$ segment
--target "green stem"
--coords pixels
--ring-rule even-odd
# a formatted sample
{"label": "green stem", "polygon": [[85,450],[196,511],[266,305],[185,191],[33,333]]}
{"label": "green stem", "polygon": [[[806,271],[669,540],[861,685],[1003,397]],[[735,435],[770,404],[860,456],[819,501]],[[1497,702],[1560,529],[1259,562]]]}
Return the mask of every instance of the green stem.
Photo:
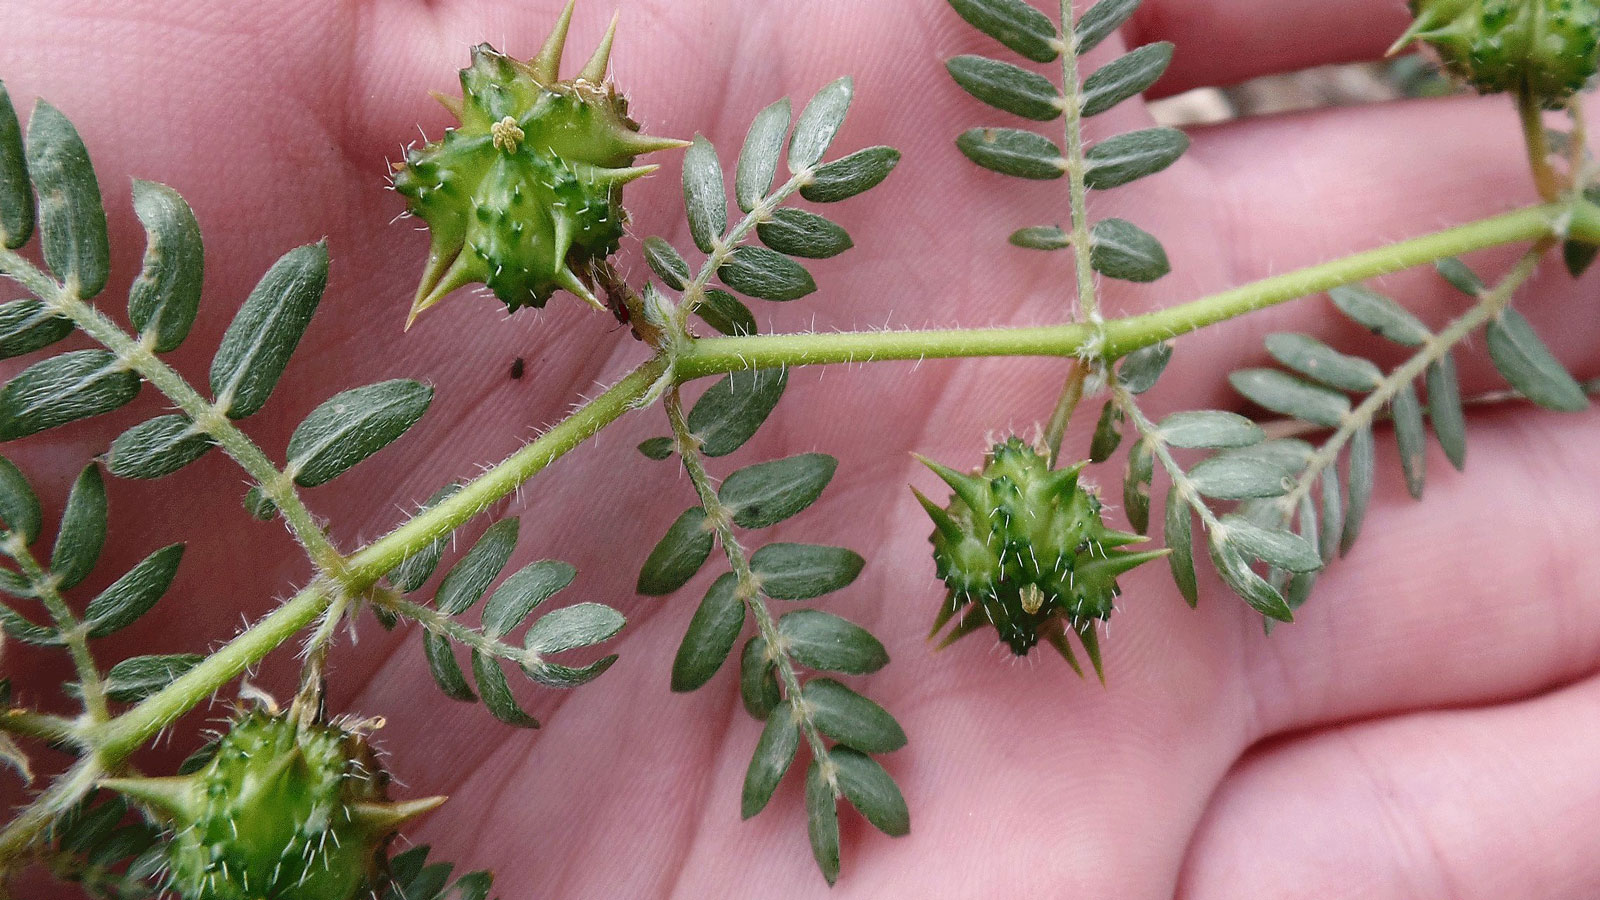
{"label": "green stem", "polygon": [[25,849],[29,846],[57,820],[94,789],[104,770],[95,757],[90,756],[82,759],[57,779],[30,803],[0,831],[0,879],[4,876]]}
{"label": "green stem", "polygon": [[0,731],[47,742],[68,745],[82,745],[83,737],[79,724],[67,718],[20,708],[0,709]]}
{"label": "green stem", "polygon": [[480,631],[466,626],[436,609],[403,599],[397,596],[375,599],[375,604],[397,615],[414,620],[426,629],[483,654],[521,664],[529,662],[529,654],[524,650],[493,640]]}
{"label": "green stem", "polygon": [[775,620],[761,595],[747,556],[732,528],[732,511],[723,505],[704,467],[699,440],[689,428],[676,387],[665,395],[664,403],[675,438],[679,455],[704,508],[707,522],[713,526],[737,583],[736,591],[754,617],[760,634],[765,641],[796,723],[807,741],[814,758],[833,782],[832,769],[827,748],[802,693],[800,681]]}
{"label": "green stem", "polygon": [[[343,589],[352,597],[400,564],[403,560],[453,530],[629,410],[631,402],[645,393],[666,364],[653,358],[502,463],[475,479],[447,500],[347,558],[347,577],[341,581]],[[121,758],[326,612],[338,592],[327,581],[319,579],[187,673],[108,724],[99,747],[111,758]]]}
{"label": "green stem", "polygon": [[647,361],[526,446],[470,482],[447,499],[425,511],[387,535],[347,557],[353,583],[364,587],[382,577],[411,555],[444,536],[526,482],[531,477],[630,410],[638,399],[644,396],[666,369],[666,362],[658,357]]}
{"label": "green stem", "polygon": [[1562,191],[1561,180],[1549,162],[1550,150],[1543,122],[1542,106],[1526,89],[1519,93],[1517,100],[1519,116],[1531,171],[1539,194],[1547,201],[1554,201]]}
{"label": "green stem", "polygon": [[95,307],[77,297],[18,254],[0,248],[0,271],[32,292],[43,304],[72,319],[76,326],[116,355],[120,361],[152,384],[239,464],[276,507],[317,568],[334,575],[343,574],[343,559],[296,493],[290,480],[268,458],[257,445],[199,393],[184,378],[159,359],[149,347],[133,339]]}
{"label": "green stem", "polygon": [[1082,360],[1074,360],[1070,365],[1065,384],[1051,417],[1044,431],[1044,438],[1049,454],[1047,463],[1054,469],[1058,459],[1063,439],[1071,418],[1082,398],[1088,367]]}
{"label": "green stem", "polygon": [[[1149,345],[1270,306],[1476,250],[1563,233],[1600,243],[1600,205],[1566,202],[1533,206],[1268,278],[1159,311],[1105,322],[1103,355],[1108,361]],[[704,338],[678,352],[675,373],[679,382],[741,369],[894,360],[1003,356],[1076,357],[1095,337],[1095,329],[1085,323],[1035,327],[823,334],[794,334]]]}
{"label": "green stem", "polygon": [[1062,94],[1066,144],[1065,148],[1076,281],[1076,310],[1079,321],[1096,322],[1100,317],[1091,263],[1091,239],[1087,215],[1086,167],[1082,129],[1082,87],[1078,71],[1077,37],[1074,25],[1072,0],[1061,0],[1061,29],[1066,38],[1062,43],[1061,54],[1063,76]]}
{"label": "green stem", "polygon": [[22,575],[26,577],[34,595],[46,609],[70,654],[79,680],[85,712],[91,723],[106,722],[109,716],[102,678],[88,646],[88,632],[60,593],[57,580],[33,556],[21,534],[6,531],[4,552],[15,560]]}
{"label": "green stem", "polygon": [[338,590],[325,578],[315,581],[164,688],[105,725],[95,740],[99,755],[110,763],[120,762],[151,737],[172,723],[313,621],[326,609]]}

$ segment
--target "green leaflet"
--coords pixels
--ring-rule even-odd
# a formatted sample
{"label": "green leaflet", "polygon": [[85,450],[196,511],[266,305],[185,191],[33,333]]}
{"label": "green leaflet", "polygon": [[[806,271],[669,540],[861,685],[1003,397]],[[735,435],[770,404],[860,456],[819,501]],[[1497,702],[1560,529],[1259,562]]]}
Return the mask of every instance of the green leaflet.
{"label": "green leaflet", "polygon": [[183,544],[173,544],[154,553],[136,565],[92,600],[87,607],[84,617],[84,624],[90,637],[97,638],[106,636],[130,625],[147,612],[166,592],[175,576],[184,548]]}
{"label": "green leaflet", "polygon": [[1085,154],[1086,167],[1085,182],[1090,189],[1108,189],[1124,185],[1165,169],[1174,163],[1189,147],[1189,139],[1183,132],[1170,128],[1152,128],[1117,135],[1095,144]]}
{"label": "green leaflet", "polygon": [[853,94],[853,80],[847,76],[828,84],[815,94],[796,121],[790,142],[787,162],[790,173],[798,173],[815,165],[827,150],[843,121],[850,105]]}
{"label": "green leaflet", "polygon": [[859,150],[817,168],[811,180],[800,188],[799,194],[806,200],[821,203],[838,202],[869,190],[882,182],[895,168],[901,157],[900,152],[892,147],[876,146]]}
{"label": "green leaflet", "polygon": [[100,556],[107,532],[107,495],[98,464],[92,463],[82,471],[70,491],[50,560],[50,573],[56,580],[58,590],[68,590],[82,582],[92,571]]}
{"label": "green leaflet", "polygon": [[1065,174],[1065,161],[1058,147],[1049,139],[1029,131],[1004,128],[974,128],[965,132],[957,138],[957,148],[976,164],[1001,174],[1036,180],[1047,180],[1059,178]]}
{"label": "green leaflet", "polygon": [[1041,12],[1022,0],[948,0],[959,15],[975,28],[1026,58],[1039,63],[1051,62],[1059,56],[1059,37],[1055,25]]}
{"label": "green leaflet", "polygon": [[[732,335],[751,335],[759,332],[754,316],[747,306],[727,292],[715,289],[706,289],[702,301],[696,308],[696,312],[704,321],[723,334]],[[655,458],[665,459],[672,451],[670,438],[661,438],[667,442],[664,455]],[[652,447],[653,452],[661,452],[661,445],[655,443]]]}
{"label": "green leaflet", "polygon": [[110,472],[118,477],[149,479],[163,477],[177,471],[200,458],[215,445],[214,440],[196,426],[183,414],[167,414],[135,425],[116,438],[112,444],[107,464]]}
{"label": "green leaflet", "polygon": [[290,250],[273,265],[252,290],[225,333],[210,368],[210,385],[218,405],[234,420],[257,413],[273,391],[320,302],[326,282],[329,256],[323,242]]}
{"label": "green leaflet", "polygon": [[831,480],[837,467],[837,460],[825,454],[810,453],[757,464],[733,472],[726,478],[718,492],[721,503],[731,510],[734,523],[744,528],[764,528],[794,516],[815,502]]}
{"label": "green leaflet", "polygon": [[760,548],[750,557],[750,566],[766,596],[781,600],[801,600],[813,598],[842,589],[853,582],[864,566],[864,558],[845,548],[794,543],[773,543]]}
{"label": "green leaflet", "polygon": [[683,190],[687,217],[694,242],[700,251],[709,253],[727,229],[727,200],[722,169],[714,147],[702,136],[697,134],[693,142],[685,152],[682,171]]}
{"label": "green leaflet", "polygon": [[30,298],[9,301],[0,306],[0,360],[24,355],[54,344],[69,335],[74,327],[72,320],[51,311],[40,301]]}
{"label": "green leaflet", "polygon": [[788,98],[783,98],[762,110],[752,122],[738,160],[735,181],[735,195],[741,210],[748,213],[758,205],[770,189],[775,176],[791,117],[791,106]]}
{"label": "green leaflet", "polygon": [[434,604],[446,616],[458,616],[477,603],[497,575],[503,570],[516,546],[520,521],[514,516],[497,522],[490,526],[473,546],[448,572],[439,587]]}
{"label": "green leaflet", "polygon": [[701,440],[701,452],[710,458],[727,455],[745,444],[766,420],[781,397],[787,382],[787,372],[782,369],[758,369],[733,372],[714,383],[696,402],[688,414],[687,421],[690,431]]}
{"label": "green leaflet", "polygon": [[963,55],[947,60],[946,67],[953,79],[972,96],[995,108],[1036,121],[1049,121],[1061,116],[1061,96],[1053,83],[1043,76],[1008,63],[973,55]]}
{"label": "green leaflet", "polygon": [[1157,239],[1132,223],[1121,219],[1109,218],[1095,223],[1091,232],[1091,268],[1105,276],[1138,283],[1156,281],[1170,272],[1170,263],[1163,247]]}
{"label": "green leaflet", "polygon": [[1091,51],[1126,22],[1138,8],[1142,0],[1100,0],[1082,15],[1074,29],[1077,43],[1077,52],[1081,55]]}
{"label": "green leaflet", "polygon": [[669,287],[675,290],[684,290],[692,277],[687,263],[674,247],[663,238],[652,236],[642,241],[647,263],[655,274]]}
{"label": "green leaflet", "polygon": [[756,745],[745,778],[741,799],[741,817],[747,820],[764,809],[778,785],[791,766],[799,746],[801,735],[791,706],[786,705],[766,718],[766,724]]}
{"label": "green leaflet", "polygon": [[848,747],[835,747],[830,753],[830,758],[836,768],[840,790],[848,801],[877,829],[890,836],[901,836],[909,833],[910,825],[908,809],[901,793],[892,778],[882,766],[866,754]]}
{"label": "green leaflet", "polygon": [[431,404],[433,388],[408,379],[394,379],[341,392],[318,406],[295,429],[287,448],[287,471],[300,486],[311,487],[326,483],[396,440],[418,422]]}
{"label": "green leaflet", "polygon": [[851,238],[843,228],[821,216],[795,208],[781,208],[774,211],[771,219],[757,225],[757,233],[761,241],[772,250],[791,256],[806,258],[829,258],[850,249],[853,245]]}
{"label": "green leaflet", "polygon": [[746,618],[746,606],[737,591],[737,578],[730,572],[722,575],[710,588],[694,614],[678,649],[672,666],[671,689],[675,692],[692,692],[707,683],[726,659],[737,640]]}
{"label": "green leaflet", "polygon": [[803,609],[788,613],[779,619],[778,630],[787,640],[790,654],[802,664],[815,669],[853,674],[866,674],[877,670],[888,662],[888,655],[880,642],[866,630],[837,616],[817,610]]}
{"label": "green leaflet", "polygon": [[830,738],[864,753],[880,753],[891,752],[905,746],[907,739],[903,729],[883,707],[830,678],[816,678],[806,683],[802,691],[817,729]]}
{"label": "green leaflet", "polygon": [[482,630],[487,637],[497,640],[515,628],[538,606],[569,585],[576,575],[575,568],[564,562],[553,560],[541,560],[524,567],[505,579],[485,603],[482,615]]}
{"label": "green leaflet", "polygon": [[168,186],[135,179],[132,190],[134,210],[147,233],[147,244],[140,274],[130,287],[128,308],[131,322],[141,335],[153,335],[153,347],[158,352],[166,352],[177,348],[187,336],[197,314],[203,281],[204,259],[201,235],[192,210],[179,194]]}
{"label": "green leaflet", "polygon": [[734,250],[729,259],[718,268],[718,278],[729,288],[745,295],[772,301],[789,301],[808,295],[816,290],[816,285],[811,275],[800,265],[784,255],[762,247],[742,246]]}
{"label": "green leaflet", "polygon": [[0,525],[8,531],[18,533],[30,544],[37,538],[42,526],[42,514],[38,498],[24,475],[10,460],[0,455]]}
{"label": "green leaflet", "polygon": [[747,641],[741,653],[740,666],[740,685],[741,697],[746,710],[756,720],[765,720],[782,700],[777,678],[775,662],[769,657],[767,642],[758,636]]}
{"label": "green leaflet", "polygon": [[106,222],[100,192],[89,156],[76,129],[61,112],[42,100],[37,103],[29,123],[26,145],[27,170],[38,192],[38,223],[44,260],[72,296],[88,300],[103,289],[109,274],[109,248]]}
{"label": "green leaflet", "polygon": [[80,350],[60,354],[30,366],[0,389],[0,440],[12,440],[78,420],[114,411],[132,401],[140,390],[140,377],[121,363],[114,354],[103,350]]}
{"label": "green leaflet", "polygon": [[706,527],[704,509],[697,506],[685,510],[673,523],[645,560],[636,584],[636,591],[647,596],[663,596],[679,589],[702,567],[714,546],[715,534]]}
{"label": "green leaflet", "polygon": [[34,226],[34,197],[29,179],[21,129],[15,111],[3,82],[0,82],[0,244],[11,250],[23,246],[30,239]]}
{"label": "green leaflet", "polygon": [[1521,314],[1508,307],[1486,327],[1488,349],[1495,366],[1511,385],[1533,402],[1548,409],[1567,412],[1580,411],[1588,407],[1588,400],[1581,387],[1554,357]]}
{"label": "green leaflet", "polygon": [[1147,90],[1164,74],[1172,59],[1174,44],[1163,41],[1142,46],[1104,65],[1084,80],[1080,100],[1081,116],[1088,117],[1098,115]]}

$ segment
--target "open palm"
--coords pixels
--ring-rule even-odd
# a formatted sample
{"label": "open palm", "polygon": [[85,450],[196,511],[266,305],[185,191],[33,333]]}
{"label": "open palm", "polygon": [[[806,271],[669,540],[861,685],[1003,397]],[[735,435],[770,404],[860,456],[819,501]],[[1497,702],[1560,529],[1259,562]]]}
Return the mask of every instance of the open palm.
{"label": "open palm", "polygon": [[[980,635],[935,656],[923,639],[943,590],[933,581],[925,518],[904,484],[934,485],[907,450],[965,467],[978,461],[986,435],[1030,429],[1047,414],[1065,371],[1059,360],[1002,360],[796,371],[781,410],[736,462],[818,449],[841,457],[840,473],[821,502],[778,535],[850,546],[870,560],[863,577],[829,607],[874,629],[895,659],[868,690],[902,721],[912,743],[886,759],[913,808],[913,834],[891,841],[847,813],[844,873],[834,897],[1593,897],[1600,888],[1600,794],[1597,559],[1588,549],[1600,524],[1600,418],[1510,408],[1473,415],[1469,476],[1450,472],[1437,455],[1425,505],[1402,499],[1397,468],[1380,466],[1379,500],[1361,544],[1327,573],[1296,624],[1263,637],[1260,619],[1213,581],[1191,612],[1155,565],[1130,574],[1106,644],[1107,687],[1080,681],[1047,653],[1016,661]],[[508,319],[497,301],[463,294],[400,333],[428,240],[391,220],[402,203],[385,189],[385,160],[448,123],[426,90],[448,90],[474,42],[530,56],[557,12],[557,3],[459,0],[241,4],[8,0],[0,72],[19,107],[42,95],[75,119],[94,156],[113,225],[113,298],[135,273],[142,241],[127,203],[129,175],[170,183],[192,202],[206,235],[208,269],[201,321],[174,364],[196,378],[249,285],[285,249],[327,236],[333,263],[329,292],[291,371],[250,430],[273,455],[312,406],[337,390],[403,374],[436,384],[434,409],[408,439],[307,500],[346,550],[384,531],[442,483],[499,459],[646,353],[627,333],[568,297]],[[632,445],[666,427],[659,410],[634,414],[537,478],[496,512],[523,518],[520,558],[561,557],[583,573],[569,594],[614,604],[630,615],[617,665],[590,687],[524,695],[545,729],[516,732],[435,690],[413,634],[362,626],[360,642],[335,653],[330,706],[389,719],[382,738],[406,793],[454,796],[415,836],[464,866],[494,868],[506,897],[776,897],[826,894],[807,852],[797,777],[755,821],[738,821],[738,787],[760,726],[741,711],[730,671],[688,697],[666,691],[671,656],[709,574],[665,602],[635,597],[637,564],[693,493],[671,464],[644,462]],[[996,49],[937,0],[746,2],[625,2],[612,72],[648,132],[686,137],[698,129],[731,156],[754,112],[785,93],[799,101],[840,74],[855,74],[858,97],[836,149],[892,143],[906,159],[881,190],[833,210],[858,249],[813,268],[822,291],[800,302],[757,310],[764,330],[1050,323],[1066,316],[1070,260],[1006,247],[1011,229],[1065,218],[1065,185],[1004,180],[966,163],[951,141],[965,127],[1003,122],[948,83],[943,58]],[[1249,121],[1194,131],[1194,149],[1167,174],[1093,197],[1096,215],[1133,218],[1166,243],[1175,274],[1150,287],[1106,284],[1108,314],[1142,311],[1533,200],[1511,107],[1501,99],[1451,98]],[[102,580],[171,540],[191,542],[174,594],[108,649],[122,653],[204,651],[309,576],[283,529],[247,517],[238,470],[216,453],[169,482],[112,484],[112,547]],[[1378,54],[1405,25],[1400,0],[1148,0],[1123,43],[1173,39],[1179,50],[1162,92]],[[1366,337],[1311,298],[1187,340],[1150,403],[1161,409],[1233,404],[1221,375],[1256,358],[1266,330],[1304,330],[1350,350]],[[11,445],[5,450],[57,504],[79,465],[161,402],[150,392],[131,410]],[[1600,366],[1593,290],[1550,266],[1518,305],[1581,374]],[[629,187],[634,231],[686,242],[676,179],[664,174]],[[1407,274],[1386,285],[1432,322],[1461,304],[1431,274]],[[573,23],[573,44],[592,46],[612,9],[594,0]],[[1138,126],[1147,114],[1133,103],[1094,121],[1091,138]],[[1476,349],[1462,363],[1468,394],[1499,385]],[[638,283],[646,275],[631,240],[620,257]],[[43,656],[14,655],[41,678],[54,673]],[[1494,273],[1510,257],[1491,252],[1471,261]],[[293,660],[262,676],[282,687]]]}

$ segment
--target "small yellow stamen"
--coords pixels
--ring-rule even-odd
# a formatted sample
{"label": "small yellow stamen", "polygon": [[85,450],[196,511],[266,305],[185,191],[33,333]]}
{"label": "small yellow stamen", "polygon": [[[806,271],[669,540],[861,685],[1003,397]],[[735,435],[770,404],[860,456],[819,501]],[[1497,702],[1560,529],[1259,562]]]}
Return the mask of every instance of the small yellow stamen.
{"label": "small yellow stamen", "polygon": [[503,150],[508,153],[515,153],[518,147],[518,143],[524,139],[525,134],[512,116],[506,116],[491,126],[492,144],[497,149]]}

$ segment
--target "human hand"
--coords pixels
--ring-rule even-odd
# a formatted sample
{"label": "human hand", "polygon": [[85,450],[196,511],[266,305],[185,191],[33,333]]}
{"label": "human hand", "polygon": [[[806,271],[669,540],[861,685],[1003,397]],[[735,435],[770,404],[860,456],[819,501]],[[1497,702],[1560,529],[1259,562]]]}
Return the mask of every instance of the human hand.
{"label": "human hand", "polygon": [[[912,743],[886,760],[913,808],[912,835],[891,842],[846,813],[845,870],[834,896],[1591,896],[1600,874],[1587,849],[1600,826],[1591,708],[1600,616],[1587,602],[1595,565],[1584,548],[1600,519],[1600,467],[1584,449],[1600,421],[1516,407],[1474,414],[1468,478],[1435,460],[1426,504],[1407,501],[1390,464],[1361,544],[1325,575],[1295,624],[1263,637],[1259,618],[1213,581],[1203,581],[1200,610],[1187,610],[1156,563],[1128,575],[1106,646],[1107,687],[1081,682],[1044,654],[1017,663],[978,636],[933,655],[923,637],[944,591],[933,579],[925,518],[903,485],[935,486],[907,450],[961,466],[978,461],[986,432],[1030,427],[1047,413],[1064,374],[1060,361],[999,359],[793,372],[787,402],[739,461],[821,449],[842,459],[823,501],[777,535],[852,546],[870,561],[861,579],[829,605],[884,637],[895,664],[872,678],[870,694],[899,717]],[[372,5],[283,2],[271,10],[201,3],[10,3],[0,70],[19,108],[40,94],[74,118],[94,156],[113,225],[114,298],[136,271],[141,238],[127,203],[127,176],[165,181],[189,198],[206,233],[208,273],[200,323],[173,364],[198,377],[240,297],[282,251],[327,236],[333,261],[329,292],[288,376],[249,430],[275,455],[304,413],[334,391],[402,374],[436,384],[434,410],[405,441],[306,499],[345,549],[386,530],[441,484],[500,458],[645,353],[628,335],[567,296],[509,319],[493,299],[457,296],[400,334],[427,240],[390,220],[402,207],[382,179],[417,121],[433,136],[449,121],[425,90],[454,91],[453,74],[479,40],[524,58],[538,48],[558,5],[394,2]],[[688,482],[631,449],[665,423],[643,411],[544,473],[496,513],[523,517],[520,558],[561,557],[583,573],[569,594],[619,605],[630,617],[615,667],[581,691],[523,695],[545,729],[516,732],[438,694],[410,634],[374,630],[334,655],[330,708],[389,718],[381,737],[406,791],[454,796],[415,836],[465,867],[493,867],[506,896],[818,896],[825,892],[805,847],[798,777],[751,823],[737,821],[739,781],[760,726],[740,712],[728,671],[693,696],[666,692],[669,663],[693,607],[694,585],[664,601],[633,598],[637,563],[691,497]],[[708,2],[625,5],[612,71],[648,132],[686,137],[698,128],[731,157],[753,113],[785,92],[799,101],[841,73],[856,75],[857,100],[837,148],[892,143],[906,159],[881,190],[833,210],[858,249],[813,267],[822,291],[798,303],[757,310],[764,330],[1049,323],[1066,316],[1070,261],[1005,246],[1013,227],[1064,219],[1065,186],[1011,182],[972,167],[951,144],[965,127],[1004,121],[948,83],[943,58],[997,49],[935,0],[759,6]],[[1133,218],[1165,242],[1175,273],[1153,286],[1106,285],[1108,313],[1139,312],[1533,200],[1511,108],[1503,99],[1458,98],[1338,110],[1194,130],[1194,149],[1166,174],[1093,197],[1096,214]],[[169,482],[115,482],[107,579],[165,542],[191,541],[176,589],[146,620],[106,645],[113,653],[202,651],[309,575],[283,530],[248,519],[237,469],[216,453]],[[1123,44],[1173,39],[1178,52],[1161,92],[1380,53],[1405,25],[1397,0],[1298,2],[1148,0]],[[1314,297],[1185,342],[1151,403],[1170,409],[1234,404],[1221,376],[1257,357],[1263,329],[1309,331],[1347,350],[1367,340]],[[129,411],[16,443],[5,450],[56,503],[83,460],[161,404],[149,396]],[[1549,267],[1518,304],[1578,373],[1596,374],[1595,327],[1583,301],[1590,286]],[[659,176],[628,188],[636,233],[685,238],[676,178]],[[1430,322],[1461,303],[1430,274],[1385,282]],[[1132,103],[1093,121],[1091,138],[1138,126],[1148,115]],[[597,40],[609,6],[579,8],[573,46]],[[1500,384],[1476,351],[1461,362],[1468,394]],[[1492,252],[1472,261],[1495,273],[1510,257]]]}

